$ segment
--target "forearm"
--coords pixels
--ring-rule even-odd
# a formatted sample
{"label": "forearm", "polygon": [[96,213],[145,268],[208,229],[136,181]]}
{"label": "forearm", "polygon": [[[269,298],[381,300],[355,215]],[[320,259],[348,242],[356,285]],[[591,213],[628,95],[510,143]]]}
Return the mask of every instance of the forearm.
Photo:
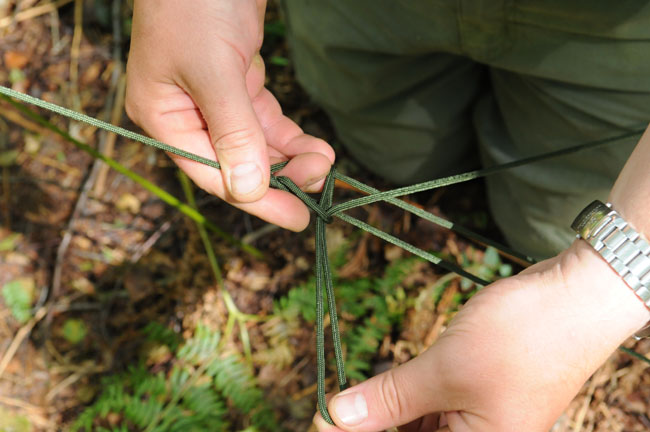
{"label": "forearm", "polygon": [[[624,281],[585,240],[577,240],[566,253],[562,261],[567,272],[572,275],[574,281],[572,289],[576,295],[595,299],[591,321],[604,324],[608,331],[614,331],[612,343],[618,343],[647,323],[650,318],[650,312]],[[648,128],[621,172],[610,194],[609,200],[616,211],[637,231],[643,234],[646,239],[650,239],[650,128]]]}
{"label": "forearm", "polygon": [[644,234],[646,239],[650,239],[650,126],[639,142],[620,174],[610,194],[609,200],[620,214],[626,220],[638,231]]}

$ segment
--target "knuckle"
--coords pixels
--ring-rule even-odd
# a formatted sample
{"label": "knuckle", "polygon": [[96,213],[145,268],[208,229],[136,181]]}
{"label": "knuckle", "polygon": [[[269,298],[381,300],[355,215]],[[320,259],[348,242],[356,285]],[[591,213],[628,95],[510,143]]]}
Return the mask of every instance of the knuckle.
{"label": "knuckle", "polygon": [[127,89],[124,108],[127,115],[135,124],[140,124],[139,119],[137,102],[135,102],[131,92],[130,94]]}
{"label": "knuckle", "polygon": [[382,378],[379,387],[379,396],[381,405],[385,408],[386,414],[392,418],[401,418],[404,412],[397,381],[394,374],[390,373],[386,373]]}
{"label": "knuckle", "polygon": [[213,145],[216,151],[221,154],[225,154],[242,153],[248,150],[252,150],[254,148],[255,140],[258,139],[256,132],[250,129],[236,129],[216,137],[213,141]]}
{"label": "knuckle", "polygon": [[336,158],[335,153],[332,147],[324,140],[320,138],[316,138],[319,147],[318,147],[322,154],[323,154],[328,158],[331,163],[334,163]]}

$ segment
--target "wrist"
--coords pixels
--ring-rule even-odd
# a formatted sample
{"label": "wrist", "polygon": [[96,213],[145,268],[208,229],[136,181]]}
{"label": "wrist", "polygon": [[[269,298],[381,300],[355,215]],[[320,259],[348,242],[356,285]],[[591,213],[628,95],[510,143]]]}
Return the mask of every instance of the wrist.
{"label": "wrist", "polygon": [[626,163],[610,192],[608,200],[617,212],[640,233],[645,233],[645,238],[650,240],[650,219],[647,215],[650,211],[650,177],[647,168],[650,164],[650,125]]}
{"label": "wrist", "polygon": [[603,336],[609,338],[618,345],[638,330],[647,324],[650,319],[650,312],[642,301],[596,250],[591,247],[586,241],[579,239],[572,244],[570,248],[561,254],[560,264],[566,283],[566,287],[575,301],[581,303],[588,316],[588,320]]}

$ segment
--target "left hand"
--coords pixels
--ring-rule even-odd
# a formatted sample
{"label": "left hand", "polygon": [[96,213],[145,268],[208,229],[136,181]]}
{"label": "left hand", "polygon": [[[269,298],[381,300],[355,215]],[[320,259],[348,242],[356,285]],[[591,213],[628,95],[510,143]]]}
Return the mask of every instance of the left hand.
{"label": "left hand", "polygon": [[310,210],[293,194],[269,187],[271,164],[283,161],[289,162],[278,174],[289,177],[305,192],[319,192],[334,160],[334,151],[325,141],[306,134],[293,120],[283,114],[279,103],[265,86],[265,66],[259,53],[264,33],[265,0],[194,0],[190,5],[178,0],[137,0],[134,8],[131,46],[127,68],[127,91],[125,107],[130,118],[153,137],[170,145],[220,163],[220,171],[177,155],[169,155],[199,187],[241,209],[276,225],[299,232],[309,224]]}
{"label": "left hand", "polygon": [[538,264],[516,276],[493,283],[470,299],[431,348],[410,362],[375,377],[330,398],[328,409],[337,426],[328,425],[318,413],[313,419],[320,432],[349,431],[381,431],[398,425],[402,431],[548,431],[587,379],[625,339],[649,320],[650,313],[624,282],[586,242],[579,240],[558,256]]}

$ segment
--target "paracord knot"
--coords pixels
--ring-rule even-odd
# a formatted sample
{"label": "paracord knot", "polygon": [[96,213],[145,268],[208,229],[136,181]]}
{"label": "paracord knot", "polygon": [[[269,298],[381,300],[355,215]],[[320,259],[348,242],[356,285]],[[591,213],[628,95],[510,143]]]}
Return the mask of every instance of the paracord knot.
{"label": "paracord knot", "polygon": [[328,209],[323,208],[315,200],[302,190],[289,178],[285,176],[271,176],[271,186],[278,189],[286,191],[291,193],[301,200],[305,205],[316,213],[318,217],[328,224],[332,222],[333,218],[327,212]]}
{"label": "paracord knot", "polygon": [[319,213],[317,216],[324,221],[325,224],[330,224],[333,222],[333,218],[332,216],[327,214],[327,211],[325,211],[325,216],[321,216]]}

